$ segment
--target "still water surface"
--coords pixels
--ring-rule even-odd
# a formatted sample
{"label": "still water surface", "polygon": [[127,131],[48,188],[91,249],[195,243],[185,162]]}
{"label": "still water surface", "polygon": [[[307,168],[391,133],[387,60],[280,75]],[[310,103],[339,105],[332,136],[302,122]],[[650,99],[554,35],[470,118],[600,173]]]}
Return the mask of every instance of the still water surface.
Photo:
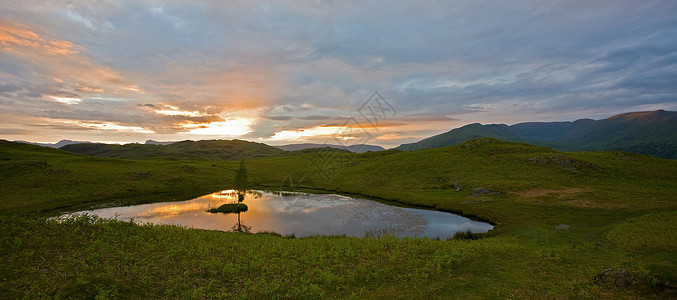
{"label": "still water surface", "polygon": [[[490,224],[471,220],[461,216],[445,212],[393,206],[375,201],[332,194],[276,193],[261,191],[253,191],[248,193],[244,202],[248,207],[248,211],[241,213],[239,217],[242,226],[251,232],[274,232],[284,235],[294,235],[298,237],[304,237],[316,235],[343,235],[360,237],[392,234],[397,236],[422,237],[447,239],[453,236],[455,232],[469,230],[474,233],[486,232],[494,227]],[[99,216],[105,218],[116,218],[120,220],[132,219],[136,222],[149,222],[157,224],[170,224],[202,229],[230,231],[238,227],[238,214],[208,213],[208,209],[218,207],[223,204],[236,202],[237,197],[234,190],[225,190],[189,200],[180,202],[169,202],[107,208],[80,212]]]}

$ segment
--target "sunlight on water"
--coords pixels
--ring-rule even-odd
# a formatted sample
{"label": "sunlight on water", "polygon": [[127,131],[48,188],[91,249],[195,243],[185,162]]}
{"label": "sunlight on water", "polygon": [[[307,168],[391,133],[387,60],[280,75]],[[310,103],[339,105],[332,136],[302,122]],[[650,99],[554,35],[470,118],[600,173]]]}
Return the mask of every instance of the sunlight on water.
{"label": "sunlight on water", "polygon": [[[240,223],[255,232],[267,231],[288,235],[294,234],[298,237],[322,235],[372,236],[390,234],[398,236],[422,237],[446,239],[452,237],[456,232],[469,230],[475,233],[485,232],[494,228],[490,224],[474,221],[454,214],[436,211],[391,206],[375,201],[330,194],[276,193],[257,191],[249,191],[244,202],[249,210],[240,214]],[[236,190],[224,190],[186,201],[158,203],[121,207],[108,208],[79,212],[96,215],[105,218],[113,218],[161,224],[171,224],[202,229],[230,231],[238,222],[238,214],[208,213],[207,209],[219,207],[224,204],[237,202]]]}

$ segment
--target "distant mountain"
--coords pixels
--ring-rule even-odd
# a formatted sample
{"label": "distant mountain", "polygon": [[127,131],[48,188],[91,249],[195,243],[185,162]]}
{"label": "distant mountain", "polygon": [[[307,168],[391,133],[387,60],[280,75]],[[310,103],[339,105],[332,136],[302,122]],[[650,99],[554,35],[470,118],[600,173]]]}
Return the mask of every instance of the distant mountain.
{"label": "distant mountain", "polygon": [[203,140],[201,141],[184,141],[172,143],[167,145],[147,144],[130,144],[120,145],[95,143],[87,144],[75,144],[64,146],[61,149],[69,152],[92,156],[135,159],[198,159],[221,160],[237,160],[261,158],[285,154],[283,150],[265,144],[239,140]]}
{"label": "distant mountain", "polygon": [[380,146],[361,144],[352,145],[347,147],[336,145],[327,144],[305,143],[301,144],[292,144],[288,145],[276,146],[274,147],[287,151],[295,151],[308,149],[313,148],[329,147],[337,149],[346,150],[356,153],[362,153],[372,151],[384,151],[385,149]]}
{"label": "distant mountain", "polygon": [[502,124],[481,125],[477,123],[464,126],[420,141],[416,143],[399,145],[396,149],[407,151],[448,146],[458,144],[472,138],[487,137],[508,141],[521,142],[550,147],[562,151],[601,150],[617,150],[647,154],[667,158],[677,158],[677,112],[658,110],[657,111],[624,113],[602,120],[582,119],[571,122],[533,122],[521,123],[509,126]]}
{"label": "distant mountain", "polygon": [[151,140],[147,140],[145,143],[145,144],[152,145],[167,145],[172,144],[177,142],[172,141],[168,142],[163,142]]}
{"label": "distant mountain", "polygon": [[66,145],[75,144],[91,143],[87,141],[77,141],[67,140],[63,139],[65,140],[61,140],[58,142],[53,144],[47,143],[38,143],[23,141],[15,141],[13,142],[28,144],[41,146],[45,147],[56,148],[60,148]]}
{"label": "distant mountain", "polygon": [[406,144],[402,144],[395,149],[406,151],[410,151],[431,148],[435,148],[458,144],[474,138],[485,137],[493,138],[504,141],[523,142],[526,141],[510,131],[510,126],[503,124],[498,124],[482,125],[478,123],[473,123],[450,131],[445,133],[427,138],[416,143]]}

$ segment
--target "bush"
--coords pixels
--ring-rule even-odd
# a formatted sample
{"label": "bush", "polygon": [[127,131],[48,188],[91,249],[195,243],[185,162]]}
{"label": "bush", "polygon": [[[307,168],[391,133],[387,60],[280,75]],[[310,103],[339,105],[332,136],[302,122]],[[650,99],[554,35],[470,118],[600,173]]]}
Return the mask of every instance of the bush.
{"label": "bush", "polygon": [[453,237],[454,240],[475,240],[479,238],[481,234],[472,233],[470,230],[465,230],[467,231],[460,231],[455,233]]}
{"label": "bush", "polygon": [[217,208],[213,208],[208,210],[208,212],[213,213],[234,213],[245,212],[248,210],[248,206],[246,204],[240,203],[232,203],[230,204],[225,204]]}

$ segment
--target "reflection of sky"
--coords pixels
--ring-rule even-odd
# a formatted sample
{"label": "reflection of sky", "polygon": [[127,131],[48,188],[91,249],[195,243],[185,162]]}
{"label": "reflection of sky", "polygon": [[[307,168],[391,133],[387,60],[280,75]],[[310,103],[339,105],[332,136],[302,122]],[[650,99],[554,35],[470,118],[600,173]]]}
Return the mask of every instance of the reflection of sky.
{"label": "reflection of sky", "polygon": [[[486,232],[494,227],[489,224],[478,222],[456,215],[443,212],[391,206],[374,201],[337,195],[317,194],[294,195],[285,197],[268,193],[248,194],[244,203],[248,205],[248,211],[241,214],[241,221],[244,225],[252,227],[252,232],[269,231],[287,235],[294,234],[299,237],[318,235],[340,235],[357,236],[387,234],[447,239],[459,231]],[[208,214],[207,209],[236,201],[236,195],[230,191],[223,191],[186,201],[147,204],[134,206],[99,209],[84,212],[102,217],[162,224],[171,224],[210,230],[229,230],[237,221],[237,214]]]}

